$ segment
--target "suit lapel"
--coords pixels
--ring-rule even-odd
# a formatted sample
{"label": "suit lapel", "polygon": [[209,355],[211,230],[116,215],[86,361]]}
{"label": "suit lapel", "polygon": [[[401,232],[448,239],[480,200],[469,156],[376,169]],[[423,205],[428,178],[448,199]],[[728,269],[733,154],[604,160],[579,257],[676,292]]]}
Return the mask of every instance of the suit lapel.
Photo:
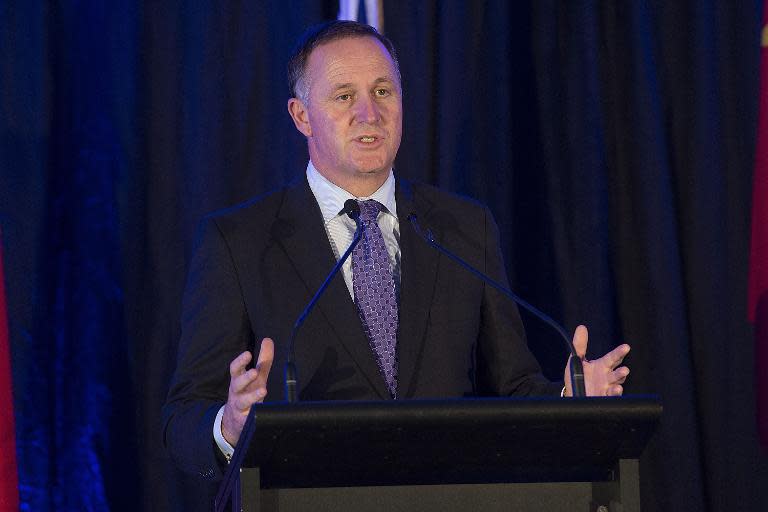
{"label": "suit lapel", "polygon": [[[286,234],[279,241],[307,288],[309,300],[319,288],[336,262],[326,232],[318,204],[308,185],[305,177],[288,187],[279,217],[286,229],[281,230]],[[357,366],[359,371],[382,398],[389,396],[385,383],[361,325],[357,310],[341,275],[337,275],[331,282],[316,307],[328,322],[342,344]]]}
{"label": "suit lapel", "polygon": [[398,337],[398,396],[406,398],[412,395],[412,387],[415,374],[419,369],[436,279],[438,255],[415,231],[408,216],[415,213],[419,221],[423,223],[431,208],[430,204],[419,203],[415,200],[409,183],[398,179],[396,187],[396,196],[400,233],[401,265],[400,309],[400,321]]}

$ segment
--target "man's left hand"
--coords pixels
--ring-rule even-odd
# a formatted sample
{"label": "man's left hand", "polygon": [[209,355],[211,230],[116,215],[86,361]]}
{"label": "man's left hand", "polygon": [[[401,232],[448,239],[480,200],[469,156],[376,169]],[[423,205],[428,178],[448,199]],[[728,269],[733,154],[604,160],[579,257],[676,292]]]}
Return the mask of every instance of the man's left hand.
{"label": "man's left hand", "polygon": [[[623,392],[623,384],[629,374],[629,368],[625,366],[620,366],[624,358],[630,352],[630,345],[622,344],[598,359],[589,361],[585,359],[588,341],[588,332],[586,326],[580,325],[574,333],[573,344],[577,354],[582,360],[584,372],[585,387],[587,396],[620,396]],[[565,370],[565,396],[572,396],[569,365],[567,364]]]}

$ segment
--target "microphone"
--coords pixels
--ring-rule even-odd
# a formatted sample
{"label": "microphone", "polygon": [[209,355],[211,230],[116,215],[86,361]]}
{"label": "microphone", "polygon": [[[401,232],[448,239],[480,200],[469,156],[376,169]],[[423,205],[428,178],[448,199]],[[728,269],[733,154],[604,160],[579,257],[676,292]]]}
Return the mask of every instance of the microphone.
{"label": "microphone", "polygon": [[360,209],[358,202],[352,199],[348,199],[344,204],[344,207],[340,213],[345,213],[356,222],[356,229],[352,240],[349,246],[337,262],[315,294],[297,319],[290,334],[288,360],[285,365],[284,369],[285,399],[287,403],[294,403],[298,400],[297,395],[297,374],[295,362],[295,351],[294,351],[296,335],[306,319],[330,283],[333,278],[339,271],[361,238]]}
{"label": "microphone", "polygon": [[[320,287],[296,321],[290,335],[288,360],[284,367],[285,397],[287,402],[294,404],[297,400],[297,376],[294,349],[296,334],[333,278],[338,272],[361,238],[360,208],[356,200],[350,199],[345,202],[341,213],[345,213],[355,221],[356,229],[350,245],[328,275]],[[240,510],[239,499],[232,491],[238,485],[240,470],[244,461],[246,451],[245,447],[249,446],[255,430],[255,415],[258,405],[252,404],[242,430],[241,435],[214,502],[216,512],[223,512],[227,502],[227,498],[231,497],[233,505],[233,510]]]}
{"label": "microphone", "polygon": [[435,241],[430,229],[425,233],[421,230],[415,213],[409,213],[408,218],[418,236],[425,240],[429,245],[461,266],[506,296],[544,322],[554,328],[562,337],[571,355],[569,362],[573,397],[586,397],[582,360],[578,356],[573,345],[564,328],[550,317],[517,295],[509,289],[480,271]]}

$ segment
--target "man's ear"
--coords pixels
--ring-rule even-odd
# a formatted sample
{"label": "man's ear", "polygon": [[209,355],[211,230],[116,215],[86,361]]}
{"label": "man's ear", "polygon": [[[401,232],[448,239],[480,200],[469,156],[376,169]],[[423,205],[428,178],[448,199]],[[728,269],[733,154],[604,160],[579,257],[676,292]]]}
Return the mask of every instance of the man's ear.
{"label": "man's ear", "polygon": [[297,98],[289,98],[287,106],[290,115],[298,131],[307,137],[312,137],[312,130],[309,122],[307,109],[303,102]]}

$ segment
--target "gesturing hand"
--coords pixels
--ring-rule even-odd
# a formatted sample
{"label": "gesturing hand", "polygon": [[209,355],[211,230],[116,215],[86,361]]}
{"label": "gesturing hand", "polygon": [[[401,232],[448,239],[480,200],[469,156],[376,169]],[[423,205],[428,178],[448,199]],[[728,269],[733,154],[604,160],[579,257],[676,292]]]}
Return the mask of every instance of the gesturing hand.
{"label": "gesturing hand", "polygon": [[[586,392],[587,396],[620,396],[623,392],[622,386],[630,372],[628,367],[624,366],[618,367],[630,350],[630,345],[622,344],[598,359],[590,361],[585,359],[588,341],[588,332],[586,326],[580,325],[575,331],[573,342],[577,355],[582,358]],[[569,364],[566,364],[565,372],[565,396],[572,396]]]}
{"label": "gesturing hand", "polygon": [[246,367],[252,358],[251,352],[246,351],[237,356],[230,364],[230,383],[227,402],[224,407],[221,427],[224,438],[230,445],[235,446],[239,438],[249,411],[253,404],[263,402],[267,392],[266,386],[268,377],[274,357],[274,342],[269,338],[263,338],[255,367],[246,371]]}

